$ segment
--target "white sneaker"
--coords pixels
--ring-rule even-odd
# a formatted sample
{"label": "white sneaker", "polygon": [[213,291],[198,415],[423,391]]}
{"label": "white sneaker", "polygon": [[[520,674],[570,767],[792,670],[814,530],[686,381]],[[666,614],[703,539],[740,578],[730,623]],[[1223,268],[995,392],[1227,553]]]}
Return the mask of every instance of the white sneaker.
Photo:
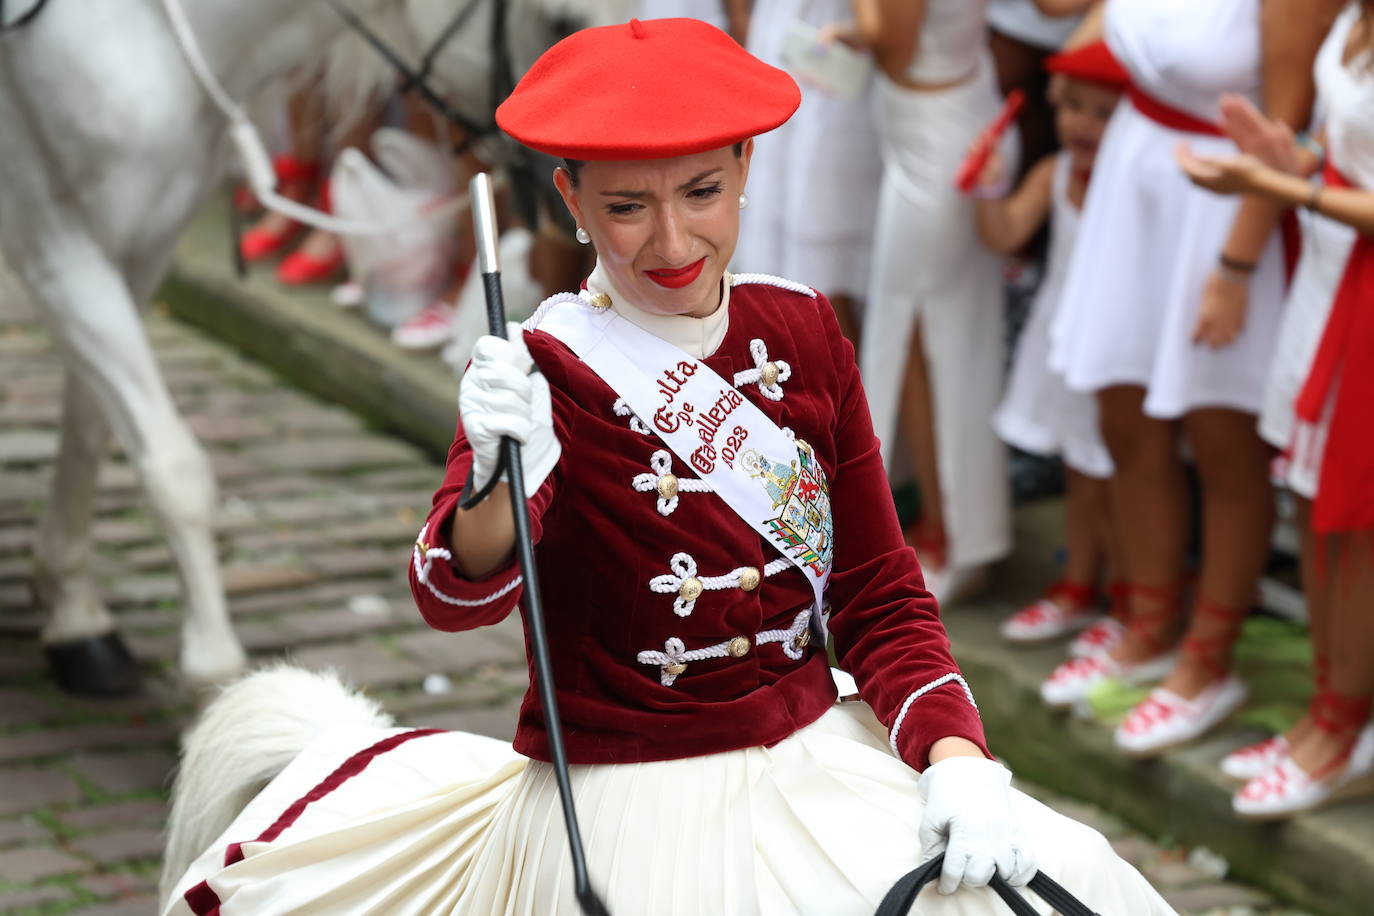
{"label": "white sneaker", "polygon": [[1232,674],[1206,687],[1196,698],[1188,700],[1162,688],[1153,689],[1148,697],[1134,708],[1117,728],[1114,736],[1117,747],[1128,754],[1140,756],[1153,755],[1202,735],[1232,714],[1248,698],[1248,687],[1238,676]]}
{"label": "white sneaker", "polygon": [[1126,633],[1126,627],[1113,617],[1107,617],[1083,630],[1068,646],[1068,652],[1071,657],[1079,658],[1106,652],[1119,643]]}
{"label": "white sneaker", "polygon": [[1267,772],[1247,782],[1233,797],[1233,810],[1242,818],[1260,820],[1284,817],[1343,798],[1374,791],[1374,724],[1369,724],[1360,732],[1340,774],[1330,779],[1314,778],[1294,763],[1291,757],[1285,757]]}
{"label": "white sneaker", "polygon": [[436,301],[392,329],[391,336],[392,341],[399,346],[409,349],[427,349],[439,346],[447,342],[455,335],[455,308],[441,301]]}
{"label": "white sneaker", "polygon": [[1052,707],[1067,707],[1085,698],[1095,686],[1111,677],[1131,684],[1137,684],[1162,679],[1173,669],[1177,654],[1171,651],[1134,664],[1118,662],[1106,653],[1069,660],[1059,665],[1041,685],[1040,692],[1043,702]]}
{"label": "white sneaker", "polygon": [[1220,762],[1219,767],[1224,774],[1235,779],[1246,781],[1259,777],[1276,765],[1289,754],[1291,747],[1285,735],[1279,734],[1250,745],[1238,749],[1225,756]]}

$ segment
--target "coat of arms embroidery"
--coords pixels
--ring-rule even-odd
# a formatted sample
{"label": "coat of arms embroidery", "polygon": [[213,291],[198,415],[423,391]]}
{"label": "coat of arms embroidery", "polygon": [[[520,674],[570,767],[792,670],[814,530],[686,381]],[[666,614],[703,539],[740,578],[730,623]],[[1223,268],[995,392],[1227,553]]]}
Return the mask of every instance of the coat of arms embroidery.
{"label": "coat of arms embroidery", "polygon": [[773,461],[752,449],[742,452],[736,465],[761,483],[772,501],[772,508],[780,511],[778,516],[765,522],[777,541],[791,552],[795,560],[811,569],[816,575],[823,575],[830,567],[833,557],[833,524],[827,479],[810,445],[799,439],[795,441],[799,459],[787,464]]}

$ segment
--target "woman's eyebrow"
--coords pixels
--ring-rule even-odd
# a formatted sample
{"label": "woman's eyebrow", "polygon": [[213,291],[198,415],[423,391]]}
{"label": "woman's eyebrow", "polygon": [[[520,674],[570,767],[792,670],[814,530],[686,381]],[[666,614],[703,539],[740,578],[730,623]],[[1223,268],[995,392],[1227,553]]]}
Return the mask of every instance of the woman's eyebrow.
{"label": "woman's eyebrow", "polygon": [[[723,171],[723,167],[717,167],[698,174],[689,179],[678,187],[679,191],[688,190],[716,173]],[[624,197],[634,199],[638,199],[650,196],[649,192],[641,190],[636,191],[628,190],[610,190],[601,192],[602,196]]]}

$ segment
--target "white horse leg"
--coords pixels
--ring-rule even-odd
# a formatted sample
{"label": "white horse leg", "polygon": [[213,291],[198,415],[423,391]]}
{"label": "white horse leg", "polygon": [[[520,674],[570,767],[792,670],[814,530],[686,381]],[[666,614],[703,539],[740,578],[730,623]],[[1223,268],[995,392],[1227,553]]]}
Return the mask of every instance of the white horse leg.
{"label": "white horse leg", "polygon": [[40,636],[51,668],[62,688],[78,694],[121,695],[136,691],[139,681],[137,665],[115,631],[115,623],[101,599],[90,572],[93,543],[91,527],[98,471],[108,443],[108,426],[91,391],[75,375],[68,374],[64,391],[60,446],[52,495],[38,530],[35,548],[34,593],[40,604],[52,613]]}
{"label": "white horse leg", "polygon": [[[67,224],[67,232],[50,235],[46,246],[36,248],[21,268],[45,306],[73,377],[93,394],[141,480],[155,514],[166,531],[186,599],[187,612],[182,631],[181,672],[192,683],[210,683],[241,670],[245,656],[229,624],[212,527],[217,501],[210,461],[176,411],[154,359],[130,291],[119,272],[79,226]],[[68,631],[66,617],[49,628],[54,632]],[[72,607],[55,607],[54,614],[76,614]]]}

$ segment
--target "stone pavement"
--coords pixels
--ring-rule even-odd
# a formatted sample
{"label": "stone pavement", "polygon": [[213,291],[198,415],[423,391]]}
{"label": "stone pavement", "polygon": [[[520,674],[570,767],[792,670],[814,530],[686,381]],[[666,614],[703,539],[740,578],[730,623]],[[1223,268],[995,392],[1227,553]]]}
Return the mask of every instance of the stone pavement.
{"label": "stone pavement", "polygon": [[[455,637],[428,631],[413,608],[404,576],[410,545],[442,469],[411,446],[369,430],[352,414],[312,399],[204,335],[155,313],[147,324],[160,361],[182,409],[212,453],[221,486],[219,537],[234,624],[256,662],[287,654],[306,666],[336,666],[408,724],[456,728],[509,738],[527,678],[518,621]],[[54,691],[42,668],[36,635],[43,618],[29,595],[30,546],[36,518],[47,498],[61,381],[56,355],[12,283],[0,272],[0,913],[144,916],[153,912],[166,796],[180,729],[193,711],[173,676],[180,596],[165,547],[147,514],[130,469],[113,449],[102,469],[96,534],[104,593],[148,676],[144,695],[120,701],[77,700]],[[1141,866],[1183,913],[1248,914],[1285,912],[1263,893],[1222,880],[1226,864],[1205,852],[1152,842],[1096,808],[1047,795],[1053,805],[1102,829],[1124,857]]]}

